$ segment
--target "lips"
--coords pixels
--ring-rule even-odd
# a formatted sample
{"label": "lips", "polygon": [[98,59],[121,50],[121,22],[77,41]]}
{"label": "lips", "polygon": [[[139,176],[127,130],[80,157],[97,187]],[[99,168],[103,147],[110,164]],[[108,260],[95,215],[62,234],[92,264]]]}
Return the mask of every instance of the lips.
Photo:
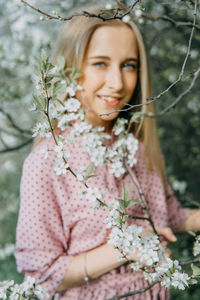
{"label": "lips", "polygon": [[105,103],[103,104],[106,104],[106,106],[115,106],[119,104],[121,100],[121,97],[111,96],[98,96],[100,99],[101,100]]}

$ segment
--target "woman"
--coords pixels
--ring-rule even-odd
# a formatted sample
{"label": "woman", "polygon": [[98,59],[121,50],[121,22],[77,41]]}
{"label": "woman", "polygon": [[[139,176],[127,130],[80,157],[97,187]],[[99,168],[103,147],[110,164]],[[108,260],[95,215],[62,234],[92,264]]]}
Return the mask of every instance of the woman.
{"label": "woman", "polygon": [[[45,287],[50,295],[62,300],[73,299],[101,300],[142,288],[148,285],[141,271],[134,271],[125,265],[126,259],[119,260],[119,252],[106,242],[109,234],[104,223],[106,216],[106,211],[97,211],[93,216],[89,202],[79,199],[79,192],[83,187],[69,171],[66,175],[56,176],[53,169],[55,153],[51,152],[49,157],[45,162],[40,150],[46,146],[53,148],[54,140],[44,140],[30,153],[24,164],[21,186],[21,204],[17,232],[17,240],[16,257],[19,271],[35,277],[38,283]],[[80,82],[82,90],[77,92],[77,96],[83,107],[87,108],[85,120],[94,127],[99,126],[104,126],[106,132],[111,135],[113,126],[119,115],[118,111],[125,107],[127,103],[132,104],[143,103],[147,97],[151,96],[151,90],[145,50],[141,35],[136,25],[131,22],[126,24],[119,20],[105,21],[95,18],[77,17],[68,22],[61,33],[56,46],[53,59],[55,61],[58,54],[65,55],[68,67],[74,67],[83,72]],[[138,124],[134,123],[132,130],[139,141],[139,148],[137,152],[137,162],[133,168],[128,169],[144,197],[147,207],[160,235],[164,237],[166,241],[172,242],[176,240],[172,230],[193,230],[192,223],[195,212],[190,212],[181,208],[166,183],[155,123],[155,119],[146,118]],[[104,198],[105,203],[121,196],[121,185],[132,186],[130,179],[126,174],[116,178],[109,173],[109,164],[105,166],[95,167],[95,173],[99,175],[89,180],[90,185],[108,191]],[[74,145],[69,145],[70,158],[69,163],[72,170],[76,170],[83,166],[89,165],[90,157],[83,150],[79,140]],[[168,299],[169,293],[157,283],[152,289],[128,299]],[[128,210],[131,215],[146,216],[140,205],[136,205]],[[141,107],[143,112],[154,112],[153,104]],[[137,219],[136,224],[148,227],[149,223]],[[131,187],[131,197],[137,198],[137,190]],[[97,14],[101,8],[91,8],[89,12]],[[130,258],[138,261],[137,253],[133,253]],[[107,17],[112,16],[112,11],[107,11],[103,14]],[[65,130],[64,136],[69,135],[69,130]],[[129,118],[127,111],[122,117]],[[113,138],[111,142],[107,144],[108,148],[113,142]]]}

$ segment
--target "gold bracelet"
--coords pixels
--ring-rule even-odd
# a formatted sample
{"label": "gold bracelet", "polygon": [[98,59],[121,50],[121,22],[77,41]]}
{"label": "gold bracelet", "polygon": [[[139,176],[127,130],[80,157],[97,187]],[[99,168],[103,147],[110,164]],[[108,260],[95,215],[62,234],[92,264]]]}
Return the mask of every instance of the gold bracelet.
{"label": "gold bracelet", "polygon": [[87,256],[87,252],[85,252],[84,255],[84,280],[88,285],[89,283],[89,278],[87,274],[87,270],[86,265],[87,267],[87,260],[86,262]]}

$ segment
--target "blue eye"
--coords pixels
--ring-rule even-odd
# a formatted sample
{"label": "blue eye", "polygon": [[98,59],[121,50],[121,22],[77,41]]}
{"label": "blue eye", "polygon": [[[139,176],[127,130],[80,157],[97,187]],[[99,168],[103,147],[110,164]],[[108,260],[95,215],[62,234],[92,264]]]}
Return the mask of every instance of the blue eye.
{"label": "blue eye", "polygon": [[133,70],[137,69],[137,66],[134,64],[128,63],[126,63],[122,65],[122,67],[128,69],[129,70]]}
{"label": "blue eye", "polygon": [[93,64],[94,66],[101,67],[105,66],[105,63],[103,62],[97,62]]}

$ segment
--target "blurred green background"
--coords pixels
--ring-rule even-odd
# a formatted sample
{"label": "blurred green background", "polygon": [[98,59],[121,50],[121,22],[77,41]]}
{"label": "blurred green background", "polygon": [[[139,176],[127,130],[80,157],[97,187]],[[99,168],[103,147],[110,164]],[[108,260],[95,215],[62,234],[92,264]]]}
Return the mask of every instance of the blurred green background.
{"label": "blurred green background", "polygon": [[[12,279],[19,283],[23,280],[23,276],[17,273],[15,261],[13,254],[15,239],[15,234],[19,204],[19,191],[21,172],[24,159],[31,150],[31,129],[38,117],[28,110],[31,104],[35,81],[33,72],[34,56],[40,54],[42,48],[50,54],[57,34],[62,26],[60,21],[40,21],[40,15],[16,1],[6,0],[0,0],[0,30],[1,34],[0,47],[0,281]],[[167,175],[176,195],[183,206],[196,208],[200,206],[199,196],[200,192],[199,182],[200,160],[200,87],[198,78],[192,90],[187,94],[177,107],[158,119],[159,134],[165,158]],[[143,17],[133,17],[143,32],[149,54],[149,59],[152,72],[152,81],[155,95],[166,89],[179,75],[186,53],[191,30],[191,26],[175,26],[169,21],[169,17],[178,22],[192,23],[193,18],[194,1],[185,0],[161,1],[146,0],[141,2]],[[182,81],[160,99],[157,103],[157,111],[161,110],[171,103],[189,86],[194,72],[200,64],[200,27],[195,29],[190,56]],[[29,2],[49,12],[55,10],[64,15],[85,4],[94,4],[100,1],[70,0],[66,1],[46,0],[41,1],[33,0]],[[192,237],[184,233],[184,235],[178,235],[178,241],[172,246],[173,257],[184,259],[191,257]],[[200,300],[200,290],[199,285],[195,285],[184,291],[172,290],[172,299],[187,299]],[[197,17],[197,24],[200,26],[199,12],[198,8]],[[102,5],[115,2],[101,1]],[[152,21],[152,16],[160,18]],[[130,4],[130,1],[124,1],[125,4]],[[20,147],[23,143],[27,146]]]}

